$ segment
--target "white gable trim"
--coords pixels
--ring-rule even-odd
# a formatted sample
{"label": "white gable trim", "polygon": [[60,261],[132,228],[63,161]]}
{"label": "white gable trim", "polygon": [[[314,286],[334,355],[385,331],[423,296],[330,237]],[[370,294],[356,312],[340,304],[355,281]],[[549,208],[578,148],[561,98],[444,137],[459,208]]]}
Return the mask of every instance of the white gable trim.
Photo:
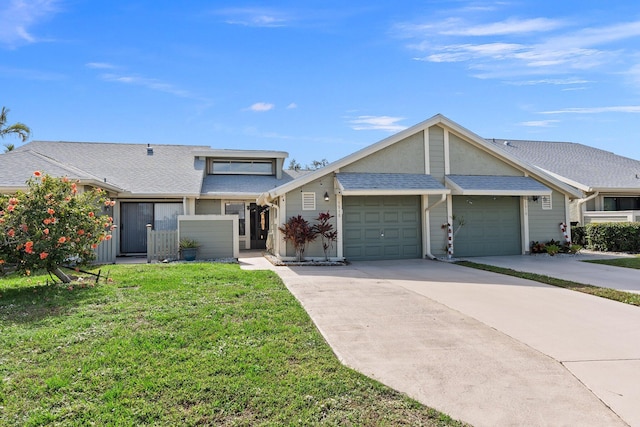
{"label": "white gable trim", "polygon": [[290,191],[336,171],[341,168],[392,145],[410,136],[422,131],[428,132],[429,128],[435,125],[439,125],[445,129],[445,136],[447,130],[452,131],[471,141],[486,151],[495,155],[502,160],[506,161],[554,186],[562,192],[576,198],[583,197],[582,192],[542,170],[533,167],[515,158],[499,147],[484,140],[485,139],[440,114],[438,114],[428,119],[336,161],[324,167],[260,195],[257,200],[258,204],[264,204]]}

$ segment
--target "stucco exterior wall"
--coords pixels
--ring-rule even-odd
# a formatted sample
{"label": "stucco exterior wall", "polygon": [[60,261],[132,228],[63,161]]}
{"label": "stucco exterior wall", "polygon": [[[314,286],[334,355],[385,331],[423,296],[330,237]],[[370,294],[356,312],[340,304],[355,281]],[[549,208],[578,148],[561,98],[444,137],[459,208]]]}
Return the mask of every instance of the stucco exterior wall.
{"label": "stucco exterior wall", "polygon": [[[430,244],[430,250],[432,255],[438,257],[446,255],[447,237],[446,229],[442,229],[442,225],[448,223],[447,206],[445,202],[429,210],[429,222]],[[432,205],[436,203],[440,198],[440,196],[429,196],[429,204]]]}
{"label": "stucco exterior wall", "polygon": [[542,209],[542,203],[540,199],[536,202],[528,199],[529,235],[529,244],[533,241],[546,242],[552,239],[557,241],[564,242],[564,236],[560,229],[560,223],[565,223],[565,199],[564,195],[556,191],[552,191],[552,210],[546,210]]}
{"label": "stucco exterior wall", "polygon": [[450,170],[452,175],[490,175],[513,176],[523,176],[522,172],[490,154],[478,148],[463,140],[455,134],[451,133],[449,139]]}
{"label": "stucco exterior wall", "polygon": [[429,166],[430,175],[444,184],[445,169],[444,140],[444,129],[438,126],[433,126],[428,129],[429,135]]}
{"label": "stucco exterior wall", "polygon": [[419,132],[399,142],[368,156],[341,169],[341,172],[394,173],[425,173],[424,136],[423,132]]}
{"label": "stucco exterior wall", "polygon": [[[284,223],[290,218],[300,215],[312,225],[316,223],[315,219],[317,218],[319,214],[328,212],[335,217],[329,222],[333,225],[333,230],[337,230],[336,213],[336,197],[334,194],[334,179],[332,173],[290,192],[285,195],[286,205],[286,217],[280,218],[280,221]],[[305,257],[319,258],[324,257],[324,253],[320,238],[308,245],[305,252]],[[316,210],[303,210],[302,195],[308,192],[315,192]],[[280,243],[281,247],[286,246],[286,257],[295,257],[295,251],[292,245],[288,242],[282,240]],[[336,242],[334,242],[333,247],[329,252],[329,256],[333,257],[337,256],[337,251]],[[329,195],[329,201],[324,201],[324,194],[326,191]]]}

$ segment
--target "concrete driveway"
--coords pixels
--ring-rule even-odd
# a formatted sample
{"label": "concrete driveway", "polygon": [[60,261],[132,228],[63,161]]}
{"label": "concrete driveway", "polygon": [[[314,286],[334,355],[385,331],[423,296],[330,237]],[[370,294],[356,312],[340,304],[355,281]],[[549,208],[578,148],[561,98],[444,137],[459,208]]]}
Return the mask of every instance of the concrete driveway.
{"label": "concrete driveway", "polygon": [[[477,426],[516,425],[539,426],[595,426],[640,425],[640,308],[532,282],[436,261],[407,260],[403,261],[360,262],[344,267],[272,267],[307,311],[343,363],[453,417]],[[244,268],[264,268],[265,264],[253,267],[241,259]]]}

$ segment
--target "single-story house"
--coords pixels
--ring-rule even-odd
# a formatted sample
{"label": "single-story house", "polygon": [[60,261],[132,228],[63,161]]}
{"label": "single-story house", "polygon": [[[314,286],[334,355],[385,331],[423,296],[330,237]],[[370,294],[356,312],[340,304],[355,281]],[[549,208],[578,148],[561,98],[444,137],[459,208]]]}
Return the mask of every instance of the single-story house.
{"label": "single-story house", "polygon": [[[331,259],[363,260],[440,257],[452,250],[456,256],[523,254],[529,251],[531,241],[564,240],[561,224],[569,224],[575,205],[589,208],[592,194],[570,178],[514,152],[517,143],[484,139],[440,114],[314,171],[285,170],[284,164],[288,154],[280,151],[214,149],[204,146],[33,141],[0,156],[0,192],[11,192],[23,188],[35,169],[56,176],[66,176],[84,185],[103,187],[116,202],[111,213],[118,228],[109,244],[107,260],[116,256],[149,253],[151,231],[193,237],[202,243],[198,258],[234,256],[242,249],[267,249],[282,259],[294,258],[294,248],[284,240],[278,228],[290,217],[300,215],[311,222],[321,213],[329,212],[338,237],[330,252]],[[309,258],[324,258],[320,242],[313,242],[304,254]]]}
{"label": "single-story house", "polygon": [[572,223],[640,221],[640,161],[617,155],[611,152],[576,143],[495,139],[489,139],[489,141],[500,146],[511,155],[536,167],[554,176],[563,182],[584,192],[585,197],[573,201],[570,205],[571,219]]}

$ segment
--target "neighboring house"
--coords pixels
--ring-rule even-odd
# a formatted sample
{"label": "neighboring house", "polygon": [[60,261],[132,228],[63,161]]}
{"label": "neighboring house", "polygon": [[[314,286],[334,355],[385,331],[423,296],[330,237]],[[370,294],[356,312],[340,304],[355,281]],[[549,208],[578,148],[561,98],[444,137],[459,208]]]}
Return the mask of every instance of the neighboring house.
{"label": "neighboring house", "polygon": [[628,158],[606,151],[576,143],[489,139],[490,142],[499,146],[514,157],[527,162],[585,193],[585,197],[571,202],[571,222],[576,223],[623,221],[640,221],[640,161]]}
{"label": "neighboring house", "polygon": [[[288,153],[273,151],[218,150],[203,146],[100,143],[33,141],[10,152],[0,155],[0,192],[6,193],[26,188],[25,184],[35,170],[54,176],[66,176],[84,185],[104,188],[118,202],[111,213],[118,228],[111,241],[114,256],[143,254],[147,253],[147,223],[156,231],[177,230],[179,216],[215,215],[217,220],[229,215],[237,216],[234,246],[240,249],[259,249],[265,247],[269,223],[268,211],[257,206],[256,199],[263,192],[301,176],[300,172],[281,170]],[[210,257],[227,252],[216,252],[215,248],[210,248]],[[232,238],[229,232],[225,238]],[[191,227],[193,234],[197,228]]]}
{"label": "neighboring house", "polygon": [[[569,222],[569,211],[571,200],[583,198],[582,192],[554,176],[515,157],[498,145],[489,142],[440,114],[309,174],[259,195],[258,204],[271,206],[272,213],[273,253],[284,259],[294,257],[294,251],[290,244],[284,242],[277,227],[290,217],[300,215],[311,221],[321,212],[328,211],[335,215],[333,224],[339,233],[331,255],[337,259],[364,260],[434,257],[446,256],[448,245],[447,224],[453,224],[455,235],[453,243],[455,256],[506,255],[528,253],[531,241],[564,240],[560,225]],[[314,241],[305,254],[309,257],[321,257],[321,245]]]}
{"label": "neighboring house", "polygon": [[[329,212],[338,237],[330,252],[331,259],[364,260],[445,257],[452,244],[455,256],[504,255],[528,253],[532,241],[564,240],[560,225],[573,221],[571,214],[582,209],[637,209],[638,184],[625,175],[640,163],[576,144],[486,140],[445,117],[440,114],[315,171],[292,171],[282,169],[288,153],[276,151],[210,149],[206,146],[125,144],[34,141],[0,156],[0,193],[12,192],[22,188],[35,170],[55,176],[66,176],[88,186],[102,186],[117,202],[111,213],[118,228],[110,242],[109,256],[147,253],[148,223],[155,230],[197,238],[207,246],[200,249],[200,259],[230,254],[236,257],[238,249],[268,249],[281,259],[294,259],[294,248],[284,240],[278,228],[291,217],[301,215],[312,223],[319,213]],[[311,243],[304,254],[309,258],[325,258],[320,241]],[[447,224],[451,224],[456,237],[449,239]],[[563,146],[556,154],[545,157],[544,153]],[[578,162],[563,172],[561,158],[565,165]]]}

